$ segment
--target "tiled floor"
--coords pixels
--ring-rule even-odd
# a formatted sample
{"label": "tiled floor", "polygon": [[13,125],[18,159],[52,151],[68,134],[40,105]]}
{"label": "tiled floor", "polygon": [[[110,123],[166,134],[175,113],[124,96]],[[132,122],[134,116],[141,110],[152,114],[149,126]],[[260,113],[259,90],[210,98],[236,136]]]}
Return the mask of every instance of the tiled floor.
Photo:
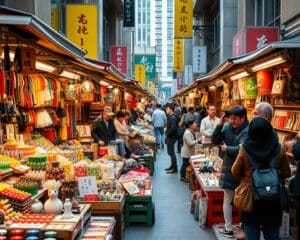
{"label": "tiled floor", "polygon": [[[153,178],[153,201],[155,204],[155,224],[151,227],[137,225],[133,225],[125,228],[125,240],[164,240],[162,239],[171,240],[195,240],[199,239],[206,240],[215,240],[216,238],[212,230],[213,229],[201,229],[189,211],[190,205],[189,197],[190,192],[188,188],[188,183],[180,182],[179,179],[179,174],[166,174],[164,169],[169,166],[170,160],[165,150],[158,150],[157,155],[157,159],[155,163],[155,172]],[[181,162],[181,158],[177,156],[178,164],[180,169]]]}

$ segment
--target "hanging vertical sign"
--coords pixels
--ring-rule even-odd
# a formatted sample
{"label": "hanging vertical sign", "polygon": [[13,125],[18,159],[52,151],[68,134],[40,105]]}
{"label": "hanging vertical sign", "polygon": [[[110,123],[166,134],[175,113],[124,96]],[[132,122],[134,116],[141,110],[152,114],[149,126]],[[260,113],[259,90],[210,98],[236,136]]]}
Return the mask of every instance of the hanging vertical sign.
{"label": "hanging vertical sign", "polygon": [[185,85],[189,85],[192,81],[193,79],[192,66],[190,65],[185,65],[184,70],[184,83]]}
{"label": "hanging vertical sign", "polygon": [[194,46],[193,49],[193,73],[206,73],[207,71],[207,67],[206,69],[207,63],[207,50],[206,46]]}
{"label": "hanging vertical sign", "polygon": [[141,64],[135,64],[134,70],[135,74],[135,80],[139,82],[141,84],[139,85],[145,86],[146,84],[146,69],[145,65]]}
{"label": "hanging vertical sign", "polygon": [[149,81],[148,84],[148,89],[151,94],[154,94],[155,90],[155,84],[153,82]]}
{"label": "hanging vertical sign", "polygon": [[176,0],[175,3],[175,18],[174,16],[175,22],[175,38],[192,38],[192,29],[193,9],[193,0]]}
{"label": "hanging vertical sign", "polygon": [[124,13],[123,26],[123,30],[128,31],[134,31],[135,27],[135,0],[124,0]]}
{"label": "hanging vertical sign", "polygon": [[111,62],[121,73],[126,74],[127,74],[127,47],[125,46],[115,46],[111,47]]}
{"label": "hanging vertical sign", "polygon": [[27,74],[34,73],[35,71],[35,65],[36,57],[35,50],[34,48],[26,47],[22,47],[21,51],[21,55],[22,67],[21,66],[22,72],[23,74]]}
{"label": "hanging vertical sign", "polygon": [[59,9],[57,5],[58,4],[52,4],[51,7],[51,27],[58,31],[60,30],[59,25]]}
{"label": "hanging vertical sign", "polygon": [[135,55],[135,64],[141,64],[145,65],[146,69],[146,78],[149,79],[155,79],[156,73],[156,55],[146,54],[142,54],[144,55]]}
{"label": "hanging vertical sign", "polygon": [[75,4],[68,4],[66,8],[66,32],[67,38],[71,40],[81,48],[86,51],[86,57],[97,59],[98,57],[98,34],[97,36],[98,28],[97,20],[98,18],[97,9],[97,5]]}
{"label": "hanging vertical sign", "polygon": [[174,39],[174,54],[173,71],[176,72],[183,72],[184,68],[183,66],[184,60],[184,43],[183,39]]}

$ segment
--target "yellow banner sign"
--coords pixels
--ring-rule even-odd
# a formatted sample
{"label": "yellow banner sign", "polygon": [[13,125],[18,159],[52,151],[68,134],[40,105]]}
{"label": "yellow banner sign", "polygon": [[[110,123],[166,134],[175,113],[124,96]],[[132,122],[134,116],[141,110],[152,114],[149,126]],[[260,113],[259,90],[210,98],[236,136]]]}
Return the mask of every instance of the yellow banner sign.
{"label": "yellow banner sign", "polygon": [[154,83],[149,81],[148,84],[148,89],[151,94],[154,94],[155,90],[155,84]]}
{"label": "yellow banner sign", "polygon": [[174,56],[173,71],[176,72],[183,72],[184,68],[184,40],[182,39],[174,39]]}
{"label": "yellow banner sign", "polygon": [[58,31],[60,30],[59,25],[59,9],[57,5],[55,4],[54,3],[51,7],[51,24],[52,28],[53,28]]}
{"label": "yellow banner sign", "polygon": [[193,13],[193,0],[176,0],[175,3],[175,34],[174,38],[192,38],[192,33]]}
{"label": "yellow banner sign", "polygon": [[135,80],[139,82],[142,86],[145,86],[146,84],[146,66],[142,64],[135,64],[134,73],[135,71]]}
{"label": "yellow banner sign", "polygon": [[98,17],[97,10],[97,5],[73,4],[68,4],[66,8],[66,32],[67,38],[73,42],[86,51],[86,57],[97,59],[98,57],[98,26],[97,21]]}

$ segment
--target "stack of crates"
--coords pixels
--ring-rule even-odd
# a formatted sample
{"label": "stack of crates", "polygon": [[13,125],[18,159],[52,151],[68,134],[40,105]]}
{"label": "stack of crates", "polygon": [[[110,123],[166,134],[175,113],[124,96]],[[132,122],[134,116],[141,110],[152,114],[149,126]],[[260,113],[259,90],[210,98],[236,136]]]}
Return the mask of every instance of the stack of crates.
{"label": "stack of crates", "polygon": [[152,154],[144,154],[141,158],[141,164],[145,167],[147,167],[150,171],[150,175],[152,176],[154,172],[154,155]]}
{"label": "stack of crates", "polygon": [[131,224],[138,223],[142,223],[147,225],[148,226],[152,226],[154,223],[154,205],[152,201],[152,196],[128,196],[126,197],[125,208],[125,223],[127,227]]}

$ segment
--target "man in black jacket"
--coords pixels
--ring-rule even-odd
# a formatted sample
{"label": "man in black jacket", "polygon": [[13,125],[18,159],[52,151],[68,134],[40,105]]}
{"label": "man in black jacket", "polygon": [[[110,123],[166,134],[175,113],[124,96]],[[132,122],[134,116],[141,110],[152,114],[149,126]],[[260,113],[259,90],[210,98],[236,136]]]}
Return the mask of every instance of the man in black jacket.
{"label": "man in black jacket", "polygon": [[98,143],[100,147],[102,146],[106,146],[110,144],[114,145],[117,144],[117,153],[123,157],[126,155],[128,157],[137,158],[139,157],[133,154],[132,154],[125,144],[122,140],[118,139],[118,135],[113,122],[112,117],[114,114],[110,106],[105,106],[103,110],[103,115],[94,121],[92,128],[92,132],[91,133],[94,140],[94,141]]}
{"label": "man in black jacket", "polygon": [[171,159],[171,166],[165,169],[167,173],[176,173],[178,172],[177,165],[177,161],[175,152],[174,147],[175,142],[177,141],[178,135],[177,136],[179,118],[174,114],[175,105],[169,102],[166,106],[166,112],[168,116],[167,122],[166,135],[167,152]]}
{"label": "man in black jacket", "polygon": [[[212,143],[216,145],[220,145],[222,152],[224,152],[223,164],[222,165],[221,176],[219,182],[220,187],[224,190],[223,212],[225,223],[225,229],[218,232],[222,235],[226,237],[233,237],[232,214],[232,203],[234,194],[234,190],[239,184],[239,179],[231,174],[231,169],[233,164],[238,154],[240,146],[248,136],[248,127],[249,123],[247,119],[247,112],[245,108],[241,106],[237,105],[232,107],[228,116],[224,113],[220,118],[220,120],[212,135]],[[229,116],[231,121],[228,125],[226,122]]]}

